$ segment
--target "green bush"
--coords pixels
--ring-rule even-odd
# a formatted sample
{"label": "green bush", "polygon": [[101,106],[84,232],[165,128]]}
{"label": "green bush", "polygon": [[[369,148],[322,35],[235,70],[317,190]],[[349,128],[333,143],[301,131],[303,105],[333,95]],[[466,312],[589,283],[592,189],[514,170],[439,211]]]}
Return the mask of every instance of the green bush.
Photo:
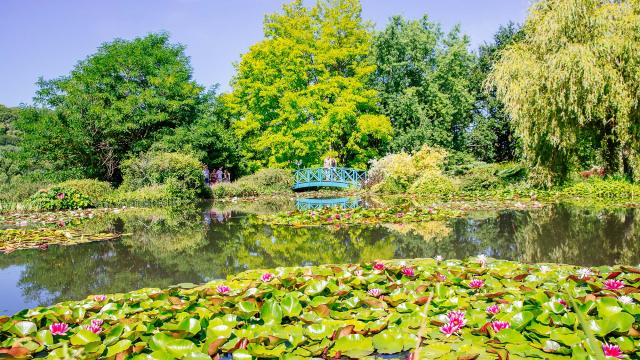
{"label": "green bush", "polygon": [[76,180],[70,180],[57,184],[57,186],[64,188],[72,189],[89,197],[94,204],[104,200],[113,192],[113,188],[109,182],[96,180],[97,179],[80,179]]}
{"label": "green bush", "polygon": [[483,164],[469,169],[465,174],[460,177],[461,190],[468,192],[483,191],[496,189],[504,187],[509,184],[518,182],[524,180],[526,176],[525,168],[522,165],[513,163],[505,163],[503,164]]}
{"label": "green bush", "polygon": [[631,198],[640,195],[640,185],[630,183],[624,180],[603,179],[598,177],[593,177],[586,180],[577,182],[566,187],[561,190],[559,193],[566,196],[577,197],[604,198],[609,199],[622,199]]}
{"label": "green bush", "polygon": [[30,197],[29,201],[29,205],[42,210],[56,210],[77,209],[90,207],[93,205],[91,199],[87,196],[79,192],[74,189],[60,186],[54,186],[47,189],[39,191]]}
{"label": "green bush", "polygon": [[441,174],[429,173],[424,173],[409,189],[409,193],[440,195],[450,195],[458,192],[458,186],[452,179]]}
{"label": "green bush", "polygon": [[6,183],[0,184],[0,202],[19,202],[27,200],[39,190],[49,187],[49,183],[42,181],[35,180],[29,177],[19,176],[12,177],[10,182]]}
{"label": "green bush", "polygon": [[127,204],[131,205],[142,204],[150,204],[166,202],[174,199],[173,194],[168,188],[168,185],[163,184],[161,185],[152,185],[129,191],[123,188],[118,189],[110,196],[105,199],[106,202],[119,205],[123,205]]}
{"label": "green bush", "polygon": [[263,195],[267,195],[286,192],[290,192],[293,185],[293,177],[290,170],[280,169],[262,169],[253,174],[243,177],[232,183],[220,183],[212,186],[212,194],[214,198],[231,197],[246,197]]}
{"label": "green bush", "polygon": [[207,190],[204,185],[204,181],[202,171],[202,164],[191,155],[179,153],[151,152],[127,160],[122,163],[123,182],[122,187],[124,191],[132,191],[148,187],[152,188],[161,185],[167,185],[162,189],[167,190],[165,194],[176,198],[187,199],[191,199],[208,195]]}

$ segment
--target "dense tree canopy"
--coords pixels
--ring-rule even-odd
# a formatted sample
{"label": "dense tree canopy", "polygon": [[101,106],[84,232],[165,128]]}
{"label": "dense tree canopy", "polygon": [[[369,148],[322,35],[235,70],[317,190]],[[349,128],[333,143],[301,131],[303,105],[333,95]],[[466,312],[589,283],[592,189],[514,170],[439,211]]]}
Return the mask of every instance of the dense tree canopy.
{"label": "dense tree canopy", "polygon": [[24,132],[23,147],[34,158],[55,163],[59,170],[72,171],[81,176],[97,177],[110,180],[119,180],[119,163],[127,157],[148,149],[155,140],[196,119],[202,103],[202,88],[192,80],[192,71],[183,46],[170,43],[168,35],[160,33],[149,35],[129,41],[118,39],[102,45],[95,54],[78,63],[69,75],[47,81],[40,79],[36,102],[55,111],[46,113],[34,108],[18,123]]}
{"label": "dense tree canopy", "polygon": [[434,145],[457,150],[463,150],[463,135],[470,122],[474,98],[472,91],[471,74],[474,62],[474,56],[468,49],[469,38],[461,35],[458,26],[447,34],[443,33],[438,24],[429,21],[426,16],[417,21],[407,20],[397,16],[392,18],[384,30],[374,38],[372,53],[377,69],[372,73],[373,85],[379,92],[379,99],[383,113],[391,118],[395,134],[391,149],[397,151],[404,149],[408,151],[417,151],[423,144]]}
{"label": "dense tree canopy", "polygon": [[512,161],[517,158],[520,151],[517,137],[513,132],[512,122],[501,101],[497,98],[495,88],[491,87],[484,89],[484,85],[494,65],[500,58],[501,51],[508,45],[521,40],[523,36],[520,26],[513,23],[509,23],[499,28],[494,37],[492,42],[481,45],[478,50],[478,57],[473,76],[473,92],[476,96],[473,117],[473,121],[467,134],[465,144],[468,151],[483,161],[492,162]]}
{"label": "dense tree canopy", "polygon": [[284,6],[282,12],[267,16],[264,25],[265,39],[252,46],[237,66],[237,73],[232,82],[233,90],[224,100],[236,119],[233,124],[234,131],[242,140],[243,152],[250,168],[293,166],[293,161],[301,159],[304,165],[320,164],[323,157],[329,154],[337,157],[341,165],[365,166],[368,160],[378,155],[389,139],[392,131],[388,118],[376,113],[376,91],[367,86],[367,79],[376,67],[368,61],[371,38],[370,26],[362,20],[360,3],[356,0],[324,0],[307,9],[301,0],[296,0]]}
{"label": "dense tree canopy", "polygon": [[19,133],[15,127],[15,124],[18,118],[18,110],[0,105],[0,183],[7,181],[14,174],[18,171],[16,162],[14,156],[18,149],[17,145],[19,137]]}
{"label": "dense tree canopy", "polygon": [[491,78],[515,123],[518,134],[522,137],[526,159],[532,165],[539,182],[548,184],[565,180],[573,166],[580,146],[592,146],[598,150],[609,173],[618,172],[622,166],[628,175],[638,171],[636,163],[640,140],[640,0],[543,0],[534,4],[524,26],[524,39],[507,47],[495,67]]}

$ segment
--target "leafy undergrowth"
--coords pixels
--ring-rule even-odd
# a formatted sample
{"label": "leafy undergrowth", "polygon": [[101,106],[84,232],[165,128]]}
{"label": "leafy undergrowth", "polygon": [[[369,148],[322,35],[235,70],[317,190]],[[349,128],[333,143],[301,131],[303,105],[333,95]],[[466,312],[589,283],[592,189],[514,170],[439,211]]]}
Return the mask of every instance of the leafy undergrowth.
{"label": "leafy undergrowth", "polygon": [[639,359],[640,293],[640,269],[622,266],[581,269],[565,265],[529,265],[478,257],[466,261],[425,259],[356,265],[280,268],[271,271],[248,271],[223,281],[216,281],[200,286],[184,284],[168,289],[145,289],[125,294],[91,296],[83,301],[61,303],[50,307],[25,310],[10,317],[0,317],[0,353],[26,357],[45,356],[53,358],[180,359],[255,358],[366,358],[381,354],[408,354],[414,351],[421,334],[421,344],[418,351],[421,359],[522,359],[526,358],[565,359],[603,358],[603,354]]}
{"label": "leafy undergrowth", "polygon": [[487,202],[472,202],[458,201],[443,203],[434,203],[428,206],[407,203],[406,199],[402,199],[402,203],[392,206],[365,208],[360,207],[356,208],[328,207],[310,210],[299,210],[257,216],[261,222],[272,225],[310,226],[323,225],[384,224],[412,223],[430,221],[439,221],[462,216],[469,211],[517,209],[521,210],[542,208],[544,204],[537,202],[513,202],[509,201]]}
{"label": "leafy undergrowth", "polygon": [[112,240],[120,237],[121,234],[106,233],[88,234],[84,234],[76,230],[68,229],[43,228],[41,229],[12,229],[0,230],[0,252],[5,253],[9,253],[16,250],[34,248],[46,249],[50,245],[73,245],[96,241]]}

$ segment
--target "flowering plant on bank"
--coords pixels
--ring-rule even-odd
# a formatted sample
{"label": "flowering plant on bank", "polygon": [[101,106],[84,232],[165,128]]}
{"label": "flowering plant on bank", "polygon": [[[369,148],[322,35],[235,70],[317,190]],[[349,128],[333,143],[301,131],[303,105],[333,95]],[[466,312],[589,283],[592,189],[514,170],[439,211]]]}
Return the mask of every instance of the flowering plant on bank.
{"label": "flowering plant on bank", "polygon": [[425,329],[418,352],[421,359],[495,358],[582,359],[593,357],[578,315],[592,326],[593,344],[609,358],[638,358],[640,341],[640,269],[628,266],[588,268],[586,272],[568,265],[529,265],[500,260],[471,258],[467,261],[432,259],[374,261],[370,263],[254,270],[203,285],[184,284],[167,289],[144,289],[124,294],[92,295],[82,301],[74,301],[23,311],[11,317],[0,317],[0,353],[9,357],[88,358],[146,359],[163,353],[168,358],[365,358],[388,353],[404,357],[415,349],[420,329]]}

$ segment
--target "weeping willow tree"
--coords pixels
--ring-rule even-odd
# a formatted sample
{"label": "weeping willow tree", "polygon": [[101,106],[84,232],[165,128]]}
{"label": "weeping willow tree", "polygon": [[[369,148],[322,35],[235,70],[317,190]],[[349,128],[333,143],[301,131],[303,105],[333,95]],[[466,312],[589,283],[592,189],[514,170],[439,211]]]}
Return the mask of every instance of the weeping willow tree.
{"label": "weeping willow tree", "polygon": [[591,161],[603,163],[608,173],[623,171],[629,176],[638,175],[637,155],[640,148],[638,138],[640,134],[640,0],[543,0],[533,4],[524,26],[525,40],[509,45],[503,52],[488,80],[487,86],[495,86],[499,97],[505,104],[523,141],[525,159],[530,163],[534,182],[547,185],[564,182],[576,165],[576,157],[585,147],[593,149],[594,157]]}

